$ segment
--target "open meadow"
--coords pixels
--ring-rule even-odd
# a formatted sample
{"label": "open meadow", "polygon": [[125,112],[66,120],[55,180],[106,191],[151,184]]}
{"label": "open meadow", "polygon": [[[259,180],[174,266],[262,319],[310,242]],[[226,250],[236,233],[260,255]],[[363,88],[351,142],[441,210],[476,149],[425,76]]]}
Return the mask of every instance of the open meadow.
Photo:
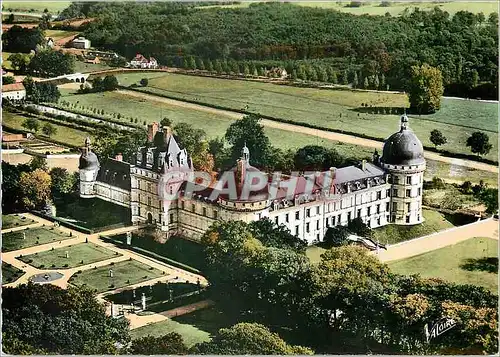
{"label": "open meadow", "polygon": [[[137,84],[141,78],[149,78],[148,87],[138,87],[141,91],[225,107],[231,109],[248,111],[277,118],[291,120],[298,123],[305,123],[338,130],[342,130],[378,138],[385,139],[399,128],[398,114],[376,114],[361,112],[368,107],[408,107],[408,100],[406,94],[357,91],[341,89],[327,89],[305,88],[238,80],[232,80],[166,73],[162,76],[157,73],[125,73],[117,76],[121,85]],[[438,129],[447,137],[447,143],[440,148],[455,153],[471,153],[465,142],[474,131],[481,130],[487,133],[493,146],[486,158],[497,161],[498,137],[497,120],[499,104],[455,99],[443,98],[441,110],[431,115],[410,115],[410,126],[425,146],[433,146],[429,139],[431,130]]]}
{"label": "open meadow", "polygon": [[477,237],[443,248],[403,260],[387,263],[395,273],[404,274],[419,274],[424,277],[429,278],[440,278],[452,282],[460,284],[470,284],[482,286],[490,290],[494,293],[498,293],[498,240],[486,238]]}
{"label": "open meadow", "polygon": [[60,0],[56,1],[2,1],[2,11],[27,12],[42,13],[46,8],[51,14],[56,14],[61,11],[68,7],[72,3],[69,1]]}

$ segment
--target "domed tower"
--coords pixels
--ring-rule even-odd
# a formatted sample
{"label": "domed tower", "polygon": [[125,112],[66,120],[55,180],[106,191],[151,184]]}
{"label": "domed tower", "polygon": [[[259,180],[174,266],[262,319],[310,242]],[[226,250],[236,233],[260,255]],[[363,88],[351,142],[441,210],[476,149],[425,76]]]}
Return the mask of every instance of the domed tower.
{"label": "domed tower", "polygon": [[79,160],[80,188],[80,197],[84,198],[88,198],[95,197],[94,186],[100,166],[97,156],[91,150],[90,142],[90,138],[87,137],[85,141],[85,146],[81,148],[82,153]]}
{"label": "domed tower", "polygon": [[423,176],[426,166],[426,162],[424,158],[424,152],[422,143],[408,126],[408,117],[404,113],[401,117],[401,124],[399,132],[393,134],[386,140],[383,149],[382,157],[380,159],[380,165],[389,173],[391,186],[390,219],[392,223],[403,225],[411,225],[418,224],[423,222],[422,209],[422,196]]}

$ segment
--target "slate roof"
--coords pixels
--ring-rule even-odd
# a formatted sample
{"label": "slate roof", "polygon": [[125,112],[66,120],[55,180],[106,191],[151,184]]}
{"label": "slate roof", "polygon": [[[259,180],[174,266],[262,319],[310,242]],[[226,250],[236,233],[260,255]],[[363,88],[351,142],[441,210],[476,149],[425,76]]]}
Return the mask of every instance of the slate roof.
{"label": "slate roof", "polygon": [[99,171],[97,179],[98,181],[106,183],[113,186],[121,188],[130,192],[131,188],[130,167],[130,163],[108,158],[102,165]]}

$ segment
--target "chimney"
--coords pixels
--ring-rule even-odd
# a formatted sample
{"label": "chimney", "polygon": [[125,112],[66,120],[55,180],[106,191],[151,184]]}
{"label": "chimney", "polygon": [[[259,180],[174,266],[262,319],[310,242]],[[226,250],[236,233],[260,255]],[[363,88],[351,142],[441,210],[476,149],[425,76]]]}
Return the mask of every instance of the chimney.
{"label": "chimney", "polygon": [[361,170],[364,171],[366,170],[366,160],[362,160],[361,163]]}
{"label": "chimney", "polygon": [[160,125],[156,122],[154,122],[148,125],[148,142],[152,143],[155,136],[158,130],[159,126]]}
{"label": "chimney", "polygon": [[115,157],[115,160],[119,161],[123,161],[123,158],[122,153],[118,153]]}
{"label": "chimney", "polygon": [[236,179],[236,181],[235,179],[237,185],[238,193],[242,191],[241,190],[244,184],[246,173],[246,165],[245,167],[246,162],[243,160],[238,160],[237,162]]}
{"label": "chimney", "polygon": [[163,137],[165,146],[167,145],[169,140],[172,135],[172,131],[171,127],[167,126],[163,126],[162,130],[163,132]]}

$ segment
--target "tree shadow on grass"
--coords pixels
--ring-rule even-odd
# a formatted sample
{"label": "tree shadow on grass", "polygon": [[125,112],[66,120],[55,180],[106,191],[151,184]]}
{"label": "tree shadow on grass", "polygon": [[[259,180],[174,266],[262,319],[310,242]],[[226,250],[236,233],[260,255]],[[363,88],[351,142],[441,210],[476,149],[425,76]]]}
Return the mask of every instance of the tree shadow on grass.
{"label": "tree shadow on grass", "polygon": [[466,259],[464,263],[460,267],[465,270],[472,271],[483,271],[491,273],[498,273],[498,257],[482,257],[484,258],[470,259]]}

